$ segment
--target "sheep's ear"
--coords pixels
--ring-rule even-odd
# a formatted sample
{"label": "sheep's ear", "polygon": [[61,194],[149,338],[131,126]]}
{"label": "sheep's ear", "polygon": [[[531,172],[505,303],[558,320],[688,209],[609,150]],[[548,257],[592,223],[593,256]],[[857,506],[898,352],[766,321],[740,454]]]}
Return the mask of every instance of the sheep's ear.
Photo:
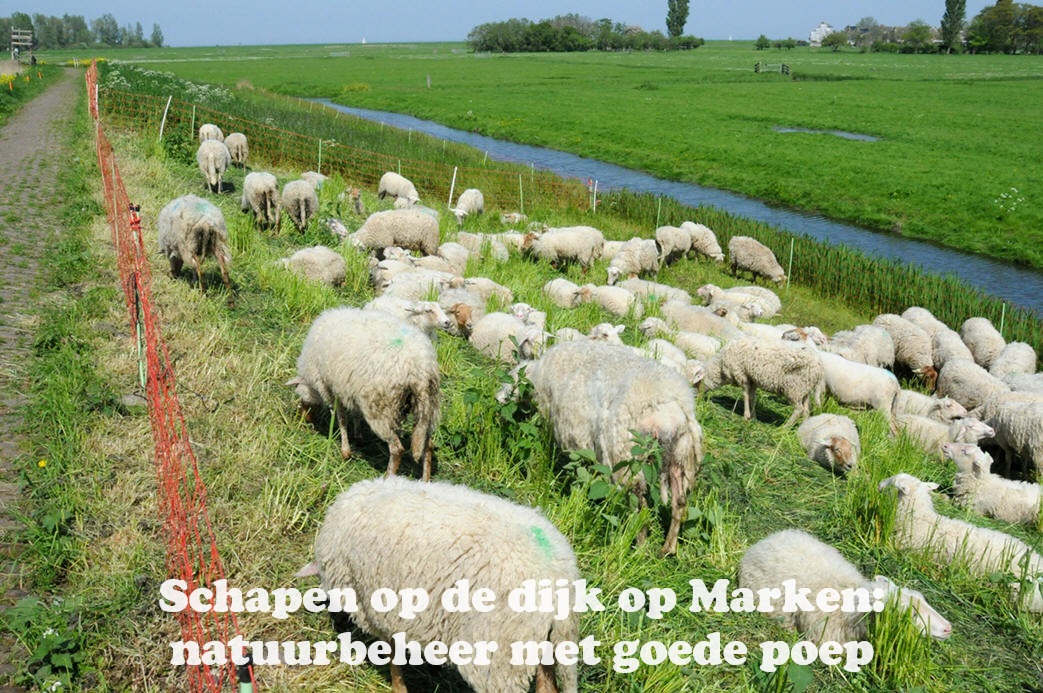
{"label": "sheep's ear", "polygon": [[302,380],[300,376],[297,376],[284,383],[285,386],[295,387],[300,384],[301,384]]}
{"label": "sheep's ear", "polygon": [[625,325],[621,324],[613,326],[614,331],[617,335],[621,335],[625,330]]}
{"label": "sheep's ear", "polygon": [[922,485],[926,487],[930,491],[935,491],[939,488],[939,484],[932,482],[921,482]]}
{"label": "sheep's ear", "polygon": [[884,590],[885,596],[895,592],[898,588],[898,586],[886,576],[876,575],[873,580],[873,589],[880,589]]}
{"label": "sheep's ear", "polygon": [[295,575],[295,577],[306,577],[318,575],[318,562],[312,561],[300,569]]}

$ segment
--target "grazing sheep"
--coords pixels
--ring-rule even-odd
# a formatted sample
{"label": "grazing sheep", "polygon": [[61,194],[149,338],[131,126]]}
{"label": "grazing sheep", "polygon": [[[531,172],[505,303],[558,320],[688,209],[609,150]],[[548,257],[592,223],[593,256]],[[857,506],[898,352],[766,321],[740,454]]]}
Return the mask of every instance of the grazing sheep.
{"label": "grazing sheep", "polygon": [[714,233],[711,229],[702,224],[686,221],[681,224],[680,228],[688,232],[691,239],[691,250],[697,253],[708,257],[717,262],[723,262],[725,257]]}
{"label": "grazing sheep", "polygon": [[185,263],[195,269],[200,289],[204,289],[201,263],[208,256],[213,256],[219,265],[223,282],[231,294],[231,289],[228,268],[231,258],[227,243],[227,229],[222,212],[216,205],[194,195],[185,195],[169,202],[160,212],[157,218],[158,241],[160,253],[169,259],[171,276],[177,278]]}
{"label": "grazing sheep", "polygon": [[280,196],[277,180],[273,174],[265,172],[251,172],[244,177],[243,190],[240,206],[242,212],[253,212],[256,225],[262,228],[278,228],[280,221]]}
{"label": "grazing sheep", "polygon": [[809,418],[800,425],[797,430],[798,437],[809,458],[836,473],[845,474],[854,470],[860,456],[860,440],[856,424],[847,416],[824,413]]}
{"label": "grazing sheep", "polygon": [[1039,518],[1041,488],[1039,484],[1006,479],[991,473],[992,458],[976,445],[969,443],[959,443],[949,442],[942,446],[943,455],[955,463],[957,471],[953,484],[954,500],[958,505],[969,507],[977,513],[1011,523],[1035,524]]}
{"label": "grazing sheep", "polygon": [[691,247],[691,236],[687,231],[675,226],[666,225],[658,227],[655,231],[655,239],[660,251],[659,261],[661,265],[665,265],[687,254]]}
{"label": "grazing sheep", "polygon": [[310,221],[318,211],[319,207],[318,197],[315,188],[307,180],[298,179],[285,184],[282,191],[280,206],[299,232],[303,232]]}
{"label": "grazing sheep", "polygon": [[[440,482],[424,483],[398,477],[359,481],[338,496],[327,512],[315,540],[314,559],[297,576],[319,575],[322,590],[353,590],[360,598],[351,618],[360,630],[385,643],[398,637],[426,648],[429,643],[473,643],[488,659],[477,656],[455,667],[476,693],[527,693],[534,677],[536,693],[577,692],[577,665],[543,659],[539,664],[512,664],[508,642],[549,642],[552,646],[579,641],[578,615],[571,611],[560,620],[550,611],[520,612],[506,608],[505,595],[529,581],[535,584],[574,584],[580,577],[576,559],[567,539],[539,510],[461,486]],[[368,596],[382,590],[424,589],[433,605],[406,619],[399,610],[374,609]],[[460,581],[467,581],[474,590],[490,590],[500,599],[491,611],[447,611],[437,606]],[[406,692],[401,664],[390,663],[392,690]],[[498,650],[484,649],[486,642],[502,643]]]}
{"label": "grazing sheep", "polygon": [[526,235],[522,245],[523,252],[538,259],[547,261],[554,265],[570,262],[576,262],[586,271],[601,256],[604,240],[602,232],[594,227],[586,226],[571,226],[547,229],[543,234],[530,233]]}
{"label": "grazing sheep", "polygon": [[397,317],[378,311],[340,307],[326,310],[315,319],[304,341],[297,363],[297,376],[286,383],[295,388],[303,409],[310,414],[317,408],[333,406],[341,437],[341,454],[346,459],[352,455],[347,433],[349,412],[359,412],[375,434],[388,444],[390,456],[387,474],[397,474],[404,448],[396,432],[411,414],[414,420],[410,449],[415,461],[423,461],[422,479],[428,480],[431,474],[432,438],[440,413],[440,372],[433,343],[422,331]]}
{"label": "grazing sheep", "polygon": [[1022,579],[1031,584],[1030,594],[1022,597],[1021,603],[1033,612],[1043,611],[1043,600],[1037,580],[1043,572],[1043,558],[1021,540],[999,531],[974,525],[962,520],[939,515],[934,507],[931,492],[937,488],[937,484],[923,481],[909,474],[902,473],[879,482],[879,491],[893,486],[898,493],[893,540],[898,549],[926,551],[936,560],[948,564],[960,559],[972,573],[984,577],[996,572],[1011,573],[1017,581],[1012,585],[1016,594],[1020,589]]}
{"label": "grazing sheep", "polygon": [[634,237],[625,242],[610,262],[607,271],[607,285],[613,285],[620,277],[633,278],[643,273],[658,274],[660,266],[658,249],[654,240]]}
{"label": "grazing sheep", "polygon": [[744,417],[748,420],[754,416],[754,402],[757,389],[762,389],[783,396],[794,408],[784,426],[792,425],[797,419],[809,417],[811,394],[819,390],[823,381],[823,367],[818,355],[812,348],[783,341],[768,342],[754,338],[741,338],[729,342],[704,365],[706,373],[702,383],[707,390],[712,390],[724,384],[731,384],[742,388],[744,399]]}
{"label": "grazing sheep", "polygon": [[597,304],[614,316],[621,317],[631,314],[637,319],[641,317],[643,310],[643,304],[635,294],[621,287],[589,284],[585,284],[579,288],[577,295],[580,303],[587,303],[592,302]]}
{"label": "grazing sheep", "polygon": [[412,205],[419,201],[420,197],[413,183],[406,178],[397,173],[389,171],[383,174],[378,185],[378,198],[383,199],[389,195],[396,199],[400,198],[407,201]]}
{"label": "grazing sheep", "polygon": [[671,521],[660,554],[676,554],[680,529],[687,516],[687,501],[703,458],[702,431],[695,417],[693,391],[683,376],[657,362],[638,356],[627,347],[588,340],[555,344],[540,359],[527,367],[538,409],[551,423],[557,443],[564,450],[593,450],[599,463],[613,470],[615,482],[629,486],[644,504],[648,483],[641,473],[632,476],[631,467],[619,463],[632,458],[635,433],[651,436],[659,441],[662,459],[659,475],[661,501],[671,506]]}
{"label": "grazing sheep", "polygon": [[323,189],[326,179],[327,181],[329,177],[316,171],[305,171],[300,175],[300,179],[304,180],[310,183],[317,192]]}
{"label": "grazing sheep", "polygon": [[661,318],[652,317],[644,319],[637,328],[647,337],[653,337],[659,335],[666,336],[690,358],[702,361],[706,361],[721,349],[721,339],[694,332],[690,332],[681,330],[675,331]]}
{"label": "grazing sheep", "polygon": [[200,126],[198,133],[200,142],[212,140],[223,142],[225,138],[221,128],[214,124],[210,123],[205,123]]}
{"label": "grazing sheep", "polygon": [[963,359],[974,360],[973,354],[957,332],[946,327],[936,331],[932,337],[932,356],[935,369],[940,370],[950,359]]}
{"label": "grazing sheep", "polygon": [[228,148],[231,158],[231,164],[240,168],[245,168],[247,158],[249,152],[247,138],[245,134],[238,132],[234,132],[227,135],[224,142]]}
{"label": "grazing sheep", "polygon": [[955,419],[945,424],[923,416],[908,414],[896,416],[897,425],[928,454],[941,457],[943,445],[948,442],[969,443],[977,444],[982,439],[991,437],[995,434],[992,428],[978,419],[970,416]]}
{"label": "grazing sheep", "polygon": [[896,415],[903,414],[912,414],[922,416],[945,423],[968,414],[967,409],[957,401],[949,397],[930,396],[910,390],[902,389],[895,402],[894,409]]}
{"label": "grazing sheep", "polygon": [[440,329],[446,331],[450,331],[452,327],[452,321],[438,303],[430,301],[413,301],[392,296],[382,295],[366,303],[363,309],[380,311],[394,316],[411,324],[419,329],[433,341],[436,337],[436,331]]}
{"label": "grazing sheep", "polygon": [[413,209],[384,210],[371,214],[350,239],[356,249],[379,250],[392,246],[418,251],[426,255],[436,255],[439,245],[439,225],[437,220],[419,210]]}
{"label": "grazing sheep", "polygon": [[827,344],[823,346],[823,350],[838,354],[852,361],[876,367],[891,368],[895,362],[895,353],[894,342],[890,335],[884,328],[873,325],[858,325],[851,331],[839,331],[832,336]]}
{"label": "grazing sheep", "polygon": [[346,262],[343,256],[326,246],[319,245],[301,249],[280,261],[282,265],[294,273],[306,279],[333,286],[342,285],[346,277]]}
{"label": "grazing sheep", "polygon": [[231,163],[231,157],[227,148],[221,140],[209,139],[202,142],[197,150],[196,156],[198,167],[204,177],[204,182],[209,192],[220,193],[222,189],[222,180],[224,173]]}
{"label": "grazing sheep", "polygon": [[729,241],[728,246],[732,273],[737,276],[740,270],[750,273],[753,277],[762,276],[777,284],[785,283],[786,277],[784,271],[773,253],[769,248],[752,237],[744,236],[733,236]]}
{"label": "grazing sheep", "polygon": [[462,225],[465,217],[471,215],[483,214],[484,210],[484,196],[480,190],[474,188],[470,188],[463,191],[458,197],[456,207],[450,209],[456,217],[459,225]]}
{"label": "grazing sheep", "polygon": [[945,323],[937,319],[928,309],[917,306],[913,306],[906,309],[900,316],[922,328],[932,339],[937,332],[949,329]]}
{"label": "grazing sheep", "polygon": [[1036,372],[1037,358],[1035,351],[1029,344],[1022,342],[1009,342],[995,358],[989,368],[989,374],[1001,378],[1010,375],[1030,375]]}
{"label": "grazing sheep", "polygon": [[[812,603],[821,591],[831,589],[840,592],[844,590],[866,589],[871,598],[882,589],[885,601],[901,610],[908,609],[919,631],[936,639],[947,639],[951,634],[951,624],[931,606],[919,591],[898,586],[882,575],[869,580],[836,549],[808,533],[797,529],[789,529],[774,533],[754,544],[744,554],[738,570],[738,582],[740,587],[756,591],[768,589],[780,590],[786,580],[794,581],[796,589],[807,590]],[[817,644],[832,642],[843,643],[866,640],[867,635],[866,618],[875,612],[806,610],[802,609],[782,610],[778,606],[784,627],[795,630]]]}
{"label": "grazing sheep", "polygon": [[936,391],[939,396],[953,398],[970,411],[977,407],[993,396],[1010,390],[1008,385],[979,366],[972,359],[951,359],[938,373]]}
{"label": "grazing sheep", "polygon": [[571,281],[562,277],[557,277],[544,284],[541,291],[557,306],[563,308],[574,308],[579,304],[580,300],[579,292],[580,288],[578,285]]}
{"label": "grazing sheep", "polygon": [[474,323],[468,339],[477,351],[491,358],[510,364],[516,363],[519,356],[523,359],[537,358],[542,351],[545,339],[543,330],[527,324],[517,317],[508,313],[490,312]]}
{"label": "grazing sheep", "polygon": [[931,336],[922,328],[897,314],[881,314],[874,319],[872,324],[884,328],[891,336],[895,350],[895,364],[903,366],[912,373],[924,376],[929,388],[933,389],[937,373],[933,366],[933,352]]}
{"label": "grazing sheep", "polygon": [[684,303],[691,303],[691,296],[687,291],[661,283],[638,278],[630,278],[618,283],[619,286],[630,291],[641,298],[656,301],[662,303],[668,301],[680,301]]}
{"label": "grazing sheep", "polygon": [[981,317],[973,317],[966,320],[960,327],[959,334],[972,353],[975,361],[984,368],[988,369],[993,361],[1006,345],[1006,341],[999,332],[987,318]]}
{"label": "grazing sheep", "polygon": [[727,320],[704,307],[696,306],[677,301],[668,301],[661,306],[662,315],[667,322],[680,330],[699,333],[715,337],[723,342],[744,337],[743,333]]}
{"label": "grazing sheep", "polygon": [[888,422],[892,433],[897,432],[894,416],[894,403],[901,389],[897,379],[889,370],[854,362],[832,353],[820,352],[819,357],[823,367],[826,388],[838,402],[849,407],[870,407],[880,412]]}

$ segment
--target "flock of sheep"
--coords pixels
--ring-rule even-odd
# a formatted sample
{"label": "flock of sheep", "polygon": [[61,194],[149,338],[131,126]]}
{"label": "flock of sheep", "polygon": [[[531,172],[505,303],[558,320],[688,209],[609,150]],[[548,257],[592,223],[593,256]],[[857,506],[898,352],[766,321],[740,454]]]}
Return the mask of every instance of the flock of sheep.
{"label": "flock of sheep", "polygon": [[[841,476],[856,470],[862,449],[856,424],[844,414],[811,414],[828,392],[841,406],[877,409],[895,434],[902,431],[928,455],[955,462],[954,500],[977,512],[1009,522],[1037,523],[1041,487],[992,474],[992,451],[1009,473],[1033,478],[1043,474],[1043,381],[1031,346],[1006,342],[986,318],[971,318],[955,331],[918,306],[830,336],[814,327],[763,323],[780,312],[782,301],[756,279],[782,284],[787,277],[770,249],[750,237],[734,236],[727,245],[733,274],[748,273],[753,284],[727,289],[708,284],[693,292],[654,281],[662,266],[693,255],[722,263],[726,257],[711,228],[691,222],[657,229],[654,237],[610,242],[593,226],[549,227],[539,224],[495,234],[459,233],[442,243],[437,210],[422,206],[415,185],[390,171],[379,182],[377,196],[393,198],[393,208],[370,214],[354,233],[330,219],[330,230],[359,252],[368,254],[376,298],[362,308],[337,307],[319,314],[305,336],[292,385],[306,414],[332,409],[345,459],[351,455],[351,418],[360,416],[389,449],[387,477],[356,484],[332,504],[319,532],[314,560],[301,574],[318,574],[324,587],[423,587],[434,597],[463,578],[503,594],[526,580],[575,580],[580,574],[568,541],[537,511],[463,487],[432,481],[432,440],[441,409],[441,374],[434,344],[439,331],[469,341],[477,351],[510,367],[513,378],[496,396],[502,403],[529,391],[562,450],[588,450],[645,504],[650,480],[626,464],[638,435],[657,440],[661,453],[658,485],[671,516],[661,554],[674,554],[704,454],[704,435],[695,411],[697,388],[740,387],[745,419],[754,418],[756,391],[776,393],[793,407],[785,427],[801,421],[796,433],[809,458]],[[945,562],[960,557],[974,573],[1008,572],[1022,607],[1043,612],[1037,579],[1043,574],[1043,558],[1014,536],[935,513],[929,484],[906,473],[882,481],[880,492],[898,492],[894,545],[928,553]],[[881,586],[890,600],[909,607],[922,633],[947,638],[952,627],[919,593],[882,578],[867,579],[835,549],[799,529],[769,535],[748,549],[739,568],[739,585],[760,589],[791,579],[812,589]],[[542,292],[563,311],[592,302],[613,318],[638,317],[654,304],[659,315],[640,321],[644,347],[623,345],[620,326],[605,321],[584,334],[568,327],[549,332],[547,314],[515,300],[511,288],[467,273],[471,258],[509,259],[512,255],[589,270],[595,261],[609,259],[604,283],[578,285],[562,276],[547,282]],[[230,257],[224,220],[215,204],[190,195],[172,201],[158,216],[159,242],[175,276],[186,263],[202,278],[200,263],[208,255],[216,257],[227,285]],[[278,227],[283,213],[301,230],[316,216],[323,177],[313,173],[278,189],[274,175],[252,171],[244,180],[241,208],[262,228]],[[576,690],[576,666],[511,666],[501,651],[488,667],[458,667],[476,691],[527,691],[534,676],[539,690]],[[439,613],[437,618],[415,622],[361,607],[355,622],[379,640],[401,631],[420,642],[471,638],[473,614]],[[485,638],[576,641],[576,614],[557,622],[549,613],[497,613],[481,621]],[[246,141],[204,124],[198,158],[209,191],[220,191],[222,173],[231,162],[245,165]],[[811,611],[790,616],[786,624],[818,640],[864,640],[866,624],[859,613],[845,619]],[[330,248],[315,245],[284,259],[285,266],[309,279],[335,285],[345,280],[345,259]],[[451,209],[459,223],[485,210],[481,192],[470,188]],[[410,453],[423,470],[420,482],[395,476],[406,449],[399,435],[411,426]],[[933,396],[902,388],[894,372],[921,378]],[[357,187],[350,193],[355,214],[365,214]],[[439,530],[415,521],[418,516],[438,516]],[[502,218],[513,225],[527,220],[516,213]],[[392,665],[392,680],[401,686],[401,672]]]}

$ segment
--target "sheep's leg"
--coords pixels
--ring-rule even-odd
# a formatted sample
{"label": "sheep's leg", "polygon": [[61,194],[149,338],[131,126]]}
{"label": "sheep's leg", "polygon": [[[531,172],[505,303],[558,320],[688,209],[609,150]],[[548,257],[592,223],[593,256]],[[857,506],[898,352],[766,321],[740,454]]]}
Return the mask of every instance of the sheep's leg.
{"label": "sheep's leg", "polygon": [[390,669],[392,688],[392,693],[408,693],[408,691],[405,684],[401,665],[392,663],[389,665]]}
{"label": "sheep's leg", "polygon": [[366,416],[366,419],[374,433],[388,444],[390,456],[388,468],[387,472],[387,476],[391,476],[396,475],[405,449],[400,439],[392,427],[377,416]]}
{"label": "sheep's leg", "polygon": [[748,420],[752,419],[754,410],[756,389],[755,385],[751,382],[747,382],[743,384],[744,406],[744,418]]}
{"label": "sheep's leg", "polygon": [[680,529],[686,518],[686,501],[683,491],[682,469],[677,464],[671,464],[668,472],[671,503],[671,521],[663,547],[660,551],[660,555],[664,556],[676,554]]}
{"label": "sheep's leg", "polygon": [[349,442],[347,430],[348,418],[347,412],[343,405],[338,401],[335,405],[335,414],[341,437],[341,454],[344,459],[348,459],[351,455],[351,448]]}
{"label": "sheep's leg", "polygon": [[[387,476],[391,476],[396,475],[399,467],[404,450],[404,447],[397,435],[392,432],[389,442],[389,446],[390,458]],[[429,480],[429,469],[425,467],[425,471],[426,475],[424,480]]]}
{"label": "sheep's leg", "polygon": [[422,476],[421,481],[430,481],[431,475],[432,458],[433,454],[431,442],[429,440],[424,455]]}
{"label": "sheep's leg", "polygon": [[173,256],[169,258],[170,266],[170,273],[171,277],[176,279],[179,275],[183,267],[183,260],[178,256]]}
{"label": "sheep's leg", "polygon": [[803,400],[793,404],[793,410],[790,416],[785,423],[784,427],[792,426],[797,420],[799,418],[807,418],[809,411],[809,406],[808,397]]}
{"label": "sheep's leg", "polygon": [[537,668],[536,681],[536,693],[559,693],[559,689],[556,684],[553,665],[542,664]]}
{"label": "sheep's leg", "polygon": [[205,290],[203,277],[202,264],[201,258],[197,255],[193,254],[192,258],[195,265],[198,280],[199,288],[201,292]]}

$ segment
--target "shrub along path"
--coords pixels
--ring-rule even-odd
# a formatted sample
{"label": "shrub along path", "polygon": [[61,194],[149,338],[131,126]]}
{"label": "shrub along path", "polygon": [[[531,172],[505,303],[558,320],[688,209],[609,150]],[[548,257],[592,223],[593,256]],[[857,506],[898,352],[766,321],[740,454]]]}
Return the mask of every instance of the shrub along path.
{"label": "shrub along path", "polygon": [[[18,474],[16,463],[28,453],[20,434],[27,387],[25,367],[30,359],[37,312],[38,289],[43,278],[42,265],[46,250],[60,234],[58,211],[65,201],[59,199],[55,182],[58,172],[69,155],[65,148],[67,124],[75,115],[74,111],[79,90],[84,89],[81,70],[66,70],[56,82],[14,114],[0,132],[0,609],[7,608],[22,596],[22,573],[17,561],[19,548],[15,540],[17,525],[13,512],[18,499]],[[0,693],[23,690],[8,685],[18,662],[12,662],[12,643],[5,632],[0,640]]]}

